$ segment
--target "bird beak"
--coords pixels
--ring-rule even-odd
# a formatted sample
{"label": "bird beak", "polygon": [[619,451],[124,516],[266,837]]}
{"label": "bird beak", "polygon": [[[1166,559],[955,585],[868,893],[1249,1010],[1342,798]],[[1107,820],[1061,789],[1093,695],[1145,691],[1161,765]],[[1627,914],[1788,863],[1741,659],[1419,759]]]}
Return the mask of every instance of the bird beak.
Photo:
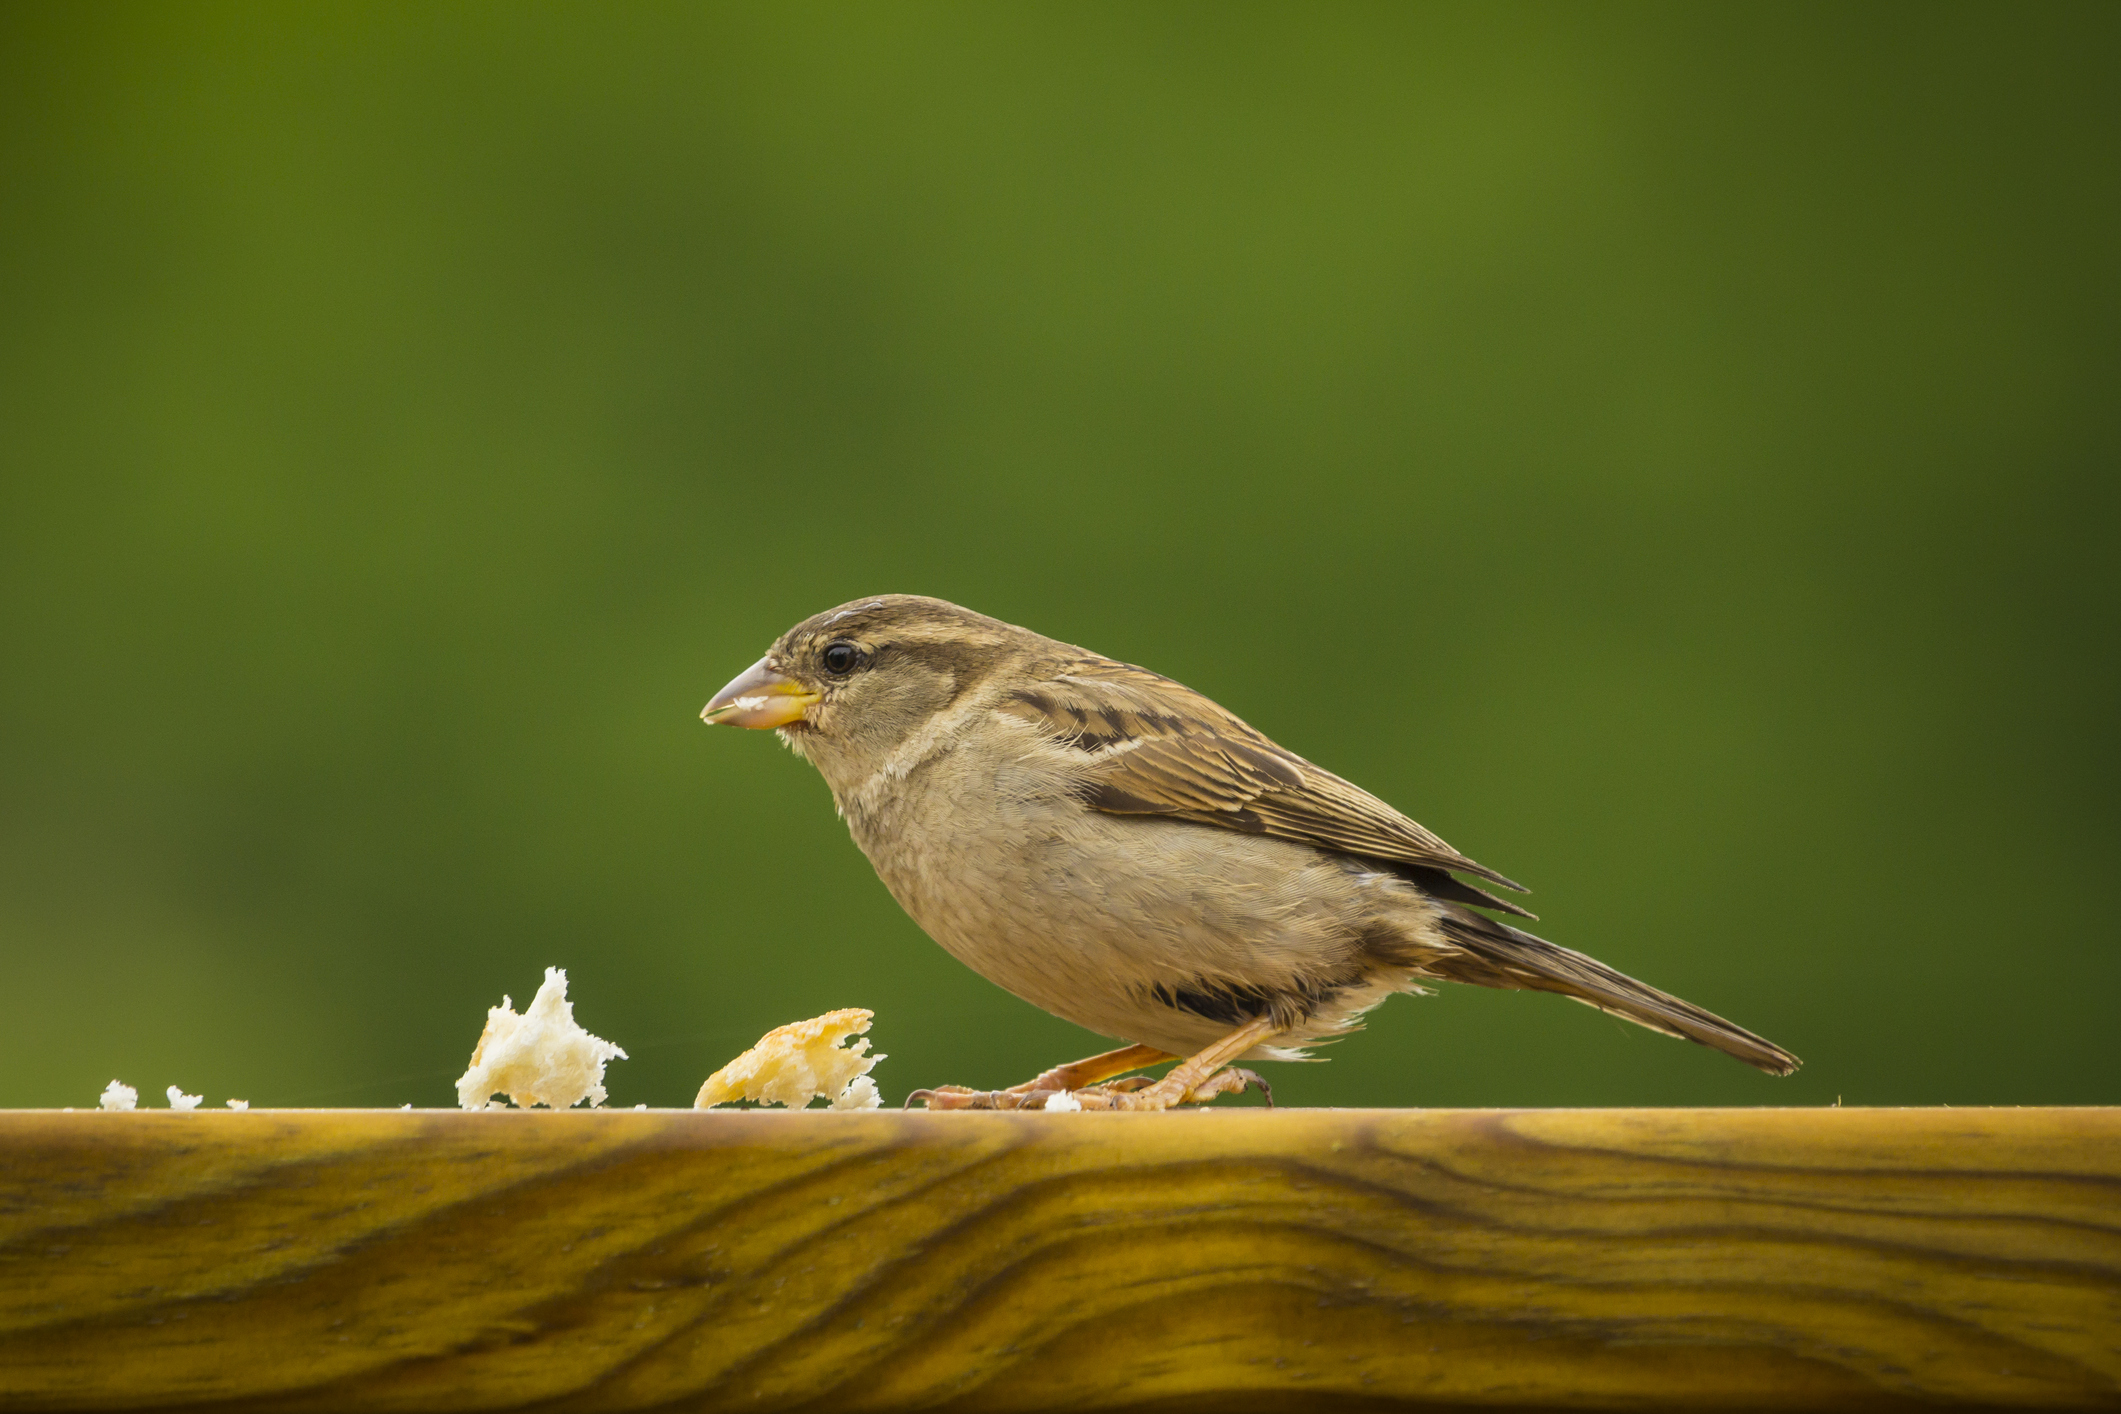
{"label": "bird beak", "polygon": [[801,720],[810,706],[820,700],[820,695],[774,670],[763,657],[717,693],[702,711],[702,719],[710,724],[724,724],[757,729],[782,727]]}

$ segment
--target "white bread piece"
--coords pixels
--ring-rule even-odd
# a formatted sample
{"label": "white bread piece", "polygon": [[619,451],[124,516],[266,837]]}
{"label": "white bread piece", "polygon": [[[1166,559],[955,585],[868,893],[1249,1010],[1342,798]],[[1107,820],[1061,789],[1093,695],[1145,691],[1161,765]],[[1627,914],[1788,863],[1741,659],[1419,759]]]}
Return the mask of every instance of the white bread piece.
{"label": "white bread piece", "polygon": [[100,1097],[99,1104],[102,1109],[112,1111],[130,1111],[136,1107],[138,1095],[135,1088],[113,1079]]}
{"label": "white bread piece", "polygon": [[709,1077],[697,1095],[694,1108],[702,1109],[746,1099],[800,1110],[816,1098],[826,1098],[833,1110],[874,1109],[880,1105],[880,1093],[868,1073],[885,1055],[867,1056],[871,1042],[864,1038],[842,1048],[840,1042],[868,1031],[874,1013],[863,1009],[845,1009],[775,1028],[748,1050]]}
{"label": "white bread piece", "polygon": [[510,996],[490,1014],[465,1075],[456,1083],[461,1107],[474,1110],[488,1108],[497,1092],[524,1108],[539,1104],[565,1109],[587,1098],[592,1108],[605,1102],[604,1070],[610,1059],[627,1058],[624,1050],[583,1030],[574,1020],[564,970],[548,966],[542,986],[523,1015],[514,1013]]}

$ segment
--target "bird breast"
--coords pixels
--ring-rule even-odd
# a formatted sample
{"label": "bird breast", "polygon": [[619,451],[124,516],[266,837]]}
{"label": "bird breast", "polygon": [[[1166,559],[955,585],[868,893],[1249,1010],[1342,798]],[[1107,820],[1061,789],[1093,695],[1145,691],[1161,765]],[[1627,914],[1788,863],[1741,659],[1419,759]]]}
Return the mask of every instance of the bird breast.
{"label": "bird breast", "polygon": [[1078,797],[1080,754],[1027,731],[965,733],[915,762],[896,762],[890,789],[853,791],[841,800],[854,837],[900,905],[945,949],[990,980],[1040,1007],[1102,1033],[1177,1049],[1210,1041],[1229,1025],[1213,1018],[1176,1018],[1150,994],[1208,979],[1264,991],[1304,989],[1335,978],[1358,984],[1369,969],[1359,941],[1383,905],[1402,909],[1406,902],[1379,896],[1373,876],[1308,845],[1177,822],[1096,812]]}

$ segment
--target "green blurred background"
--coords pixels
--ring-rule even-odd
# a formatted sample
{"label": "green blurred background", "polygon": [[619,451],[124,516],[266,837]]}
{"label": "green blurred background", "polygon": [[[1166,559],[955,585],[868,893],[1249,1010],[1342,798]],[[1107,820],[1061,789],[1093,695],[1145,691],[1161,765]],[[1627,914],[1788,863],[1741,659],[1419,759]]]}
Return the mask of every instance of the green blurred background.
{"label": "green blurred background", "polygon": [[1392,1002],[1324,1065],[1275,1068],[1283,1100],[1317,1104],[1859,1104],[2121,1102],[2116,884],[2121,8],[2067,7],[44,5],[0,13],[0,1105],[89,1105],[110,1077],[274,1104],[446,1104],[488,1006],[566,965],[582,1022],[624,1046],[613,1103],[685,1104],[704,1075],[772,1025],[845,1005],[873,1007],[888,1099],[920,1083],[1006,1083],[1104,1044],[994,989],[929,944],[872,877],[811,769],[763,736],[701,727],[699,705],[795,619],[871,591],[930,592],[1176,676],[1535,888],[1542,932],[1771,1035],[1809,1062],[1785,1082],[1550,997],[1463,990]]}

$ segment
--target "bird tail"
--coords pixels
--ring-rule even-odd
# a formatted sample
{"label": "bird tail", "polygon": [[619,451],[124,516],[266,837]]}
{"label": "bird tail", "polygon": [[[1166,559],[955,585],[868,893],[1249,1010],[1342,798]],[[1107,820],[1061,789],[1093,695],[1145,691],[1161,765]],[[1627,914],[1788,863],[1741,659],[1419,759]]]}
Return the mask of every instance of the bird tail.
{"label": "bird tail", "polygon": [[1638,981],[1590,957],[1458,906],[1439,904],[1441,931],[1466,952],[1434,968],[1449,978],[1495,987],[1554,992],[1660,1032],[1706,1045],[1770,1074],[1789,1075],[1801,1065],[1799,1058],[1780,1047],[1697,1006]]}

